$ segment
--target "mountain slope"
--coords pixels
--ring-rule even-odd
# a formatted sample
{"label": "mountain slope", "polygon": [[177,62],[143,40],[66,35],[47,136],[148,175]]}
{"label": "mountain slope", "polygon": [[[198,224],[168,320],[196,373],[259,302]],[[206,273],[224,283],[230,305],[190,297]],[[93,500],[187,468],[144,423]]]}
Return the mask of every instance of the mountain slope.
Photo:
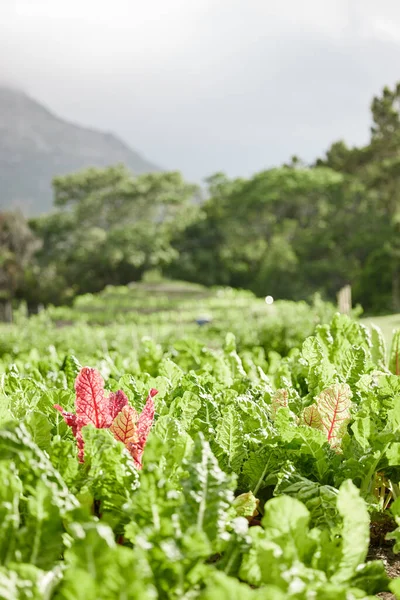
{"label": "mountain slope", "polygon": [[136,174],[163,170],[146,160],[126,145],[114,135],[74,125],[59,118],[23,92],[0,86],[0,210],[20,207],[27,215],[36,215],[50,210],[52,205],[51,181],[54,176],[66,174],[90,166],[106,166],[118,163],[123,163]]}

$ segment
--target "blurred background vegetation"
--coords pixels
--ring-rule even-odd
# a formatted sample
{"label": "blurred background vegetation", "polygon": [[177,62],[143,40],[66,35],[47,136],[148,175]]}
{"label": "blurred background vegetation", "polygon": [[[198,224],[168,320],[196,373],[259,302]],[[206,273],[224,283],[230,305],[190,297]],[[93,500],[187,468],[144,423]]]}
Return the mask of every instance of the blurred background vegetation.
{"label": "blurred background vegetation", "polygon": [[248,179],[229,179],[221,172],[207,178],[205,190],[185,181],[179,172],[162,172],[134,175],[123,165],[88,169],[53,179],[54,209],[50,213],[28,220],[19,212],[3,212],[0,218],[0,293],[3,303],[24,300],[31,312],[36,312],[39,305],[71,305],[78,295],[99,292],[107,286],[122,286],[152,276],[186,281],[207,286],[226,286],[248,290],[261,298],[268,294],[278,299],[311,301],[317,292],[323,300],[335,302],[338,290],[347,283],[352,286],[354,304],[361,304],[367,315],[400,312],[400,89],[400,83],[393,89],[385,88],[371,103],[372,128],[368,145],[349,149],[343,142],[334,142],[325,156],[308,166],[295,156],[288,164],[261,172]]}

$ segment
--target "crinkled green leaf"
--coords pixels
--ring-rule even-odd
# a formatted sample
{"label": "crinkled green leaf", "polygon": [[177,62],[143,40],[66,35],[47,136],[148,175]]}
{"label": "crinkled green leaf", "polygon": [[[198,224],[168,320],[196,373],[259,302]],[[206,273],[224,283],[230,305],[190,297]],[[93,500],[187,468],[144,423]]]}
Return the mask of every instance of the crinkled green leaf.
{"label": "crinkled green leaf", "polygon": [[348,480],[342,484],[339,490],[337,506],[340,515],[342,519],[341,536],[341,558],[335,574],[332,578],[332,582],[339,583],[347,581],[351,578],[360,564],[364,563],[368,552],[369,542],[369,528],[370,520],[366,503],[361,497],[359,491],[352,482]]}
{"label": "crinkled green leaf", "polygon": [[183,375],[183,372],[178,365],[176,365],[171,359],[167,358],[161,362],[159,369],[159,374],[162,376],[167,378],[172,386],[172,387],[176,387],[180,381]]}
{"label": "crinkled green leaf", "polygon": [[185,391],[182,396],[176,397],[172,402],[169,408],[169,413],[171,417],[178,419],[185,430],[190,430],[192,423],[198,412],[201,406],[201,400],[196,394],[190,391]]}
{"label": "crinkled green leaf", "polygon": [[371,340],[372,344],[371,353],[372,359],[375,365],[380,369],[385,368],[386,362],[386,346],[385,339],[380,328],[372,324],[371,327]]}
{"label": "crinkled green leaf", "polygon": [[57,597],[67,600],[110,600],[116,598],[128,598],[134,600],[156,600],[157,596],[152,580],[152,572],[139,548],[135,551],[116,544],[112,530],[104,524],[88,524],[84,526],[77,524],[71,529],[73,540],[71,547],[65,552],[65,564],[67,568]]}
{"label": "crinkled green leaf", "polygon": [[343,352],[339,365],[339,373],[343,382],[344,382],[351,386],[355,385],[365,371],[367,363],[367,357],[366,350],[362,347],[352,347]]}
{"label": "crinkled green leaf", "polygon": [[216,433],[215,440],[218,448],[222,450],[220,459],[218,452],[217,456],[226,468],[235,472],[239,472],[246,455],[246,451],[243,442],[243,424],[237,411],[234,405],[230,405],[227,409],[223,411],[220,421],[216,428]]}
{"label": "crinkled green leaf", "polygon": [[118,516],[123,519],[121,512],[123,506],[138,487],[138,473],[128,452],[121,443],[116,441],[113,435],[107,429],[98,429],[88,426],[82,429],[85,441],[85,469],[87,473],[84,488],[88,490],[96,501],[101,503],[100,510],[104,518],[115,520]]}
{"label": "crinkled green leaf", "polygon": [[209,445],[200,433],[196,439],[192,456],[183,463],[188,474],[182,481],[182,491],[184,498],[184,503],[182,509],[182,515],[186,528],[194,529],[198,532],[205,533],[210,542],[215,542],[219,536],[224,532],[228,521],[228,509],[233,500],[233,492],[234,480],[221,470],[215,457],[212,453]]}
{"label": "crinkled green leaf", "polygon": [[68,387],[70,390],[74,391],[74,387],[75,381],[82,367],[77,358],[73,355],[66,355],[64,359],[63,363],[61,367],[62,371],[65,373]]}
{"label": "crinkled green leaf", "polygon": [[294,497],[299,500],[305,505],[309,512],[312,525],[317,527],[333,529],[337,525],[338,519],[337,501],[338,497],[338,490],[333,487],[319,484],[304,477],[293,471],[288,470],[282,474],[277,486],[275,487],[274,494],[277,495],[283,494]]}
{"label": "crinkled green leaf", "polygon": [[310,337],[305,340],[302,347],[302,357],[306,362],[308,370],[307,373],[308,387],[310,396],[314,396],[330,385],[336,382],[337,376],[335,368],[331,363],[326,355],[318,338],[314,337]]}
{"label": "crinkled green leaf", "polygon": [[28,498],[23,527],[18,531],[19,549],[22,561],[39,567],[43,569],[49,569],[60,559],[63,547],[63,540],[64,528],[62,511],[55,501],[56,495],[54,490],[55,484],[39,481]]}
{"label": "crinkled green leaf", "polygon": [[282,461],[285,460],[283,451],[273,446],[265,445],[259,449],[249,452],[248,456],[243,466],[241,480],[244,487],[251,490],[256,497],[258,492],[266,486],[266,479],[273,473],[278,473],[282,465]]}

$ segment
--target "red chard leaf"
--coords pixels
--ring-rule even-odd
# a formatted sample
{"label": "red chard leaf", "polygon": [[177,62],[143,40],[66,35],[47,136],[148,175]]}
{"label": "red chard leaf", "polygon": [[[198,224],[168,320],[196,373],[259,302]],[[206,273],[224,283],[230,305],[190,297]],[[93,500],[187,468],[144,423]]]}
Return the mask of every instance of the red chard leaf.
{"label": "red chard leaf", "polygon": [[155,408],[153,398],[158,392],[156,389],[151,389],[142,412],[139,417],[135,433],[131,438],[126,441],[126,446],[130,453],[138,470],[142,468],[142,458],[145,446],[154,418]]}
{"label": "red chard leaf", "polygon": [[125,394],[122,390],[119,390],[115,393],[111,392],[109,398],[109,410],[112,420],[114,420],[118,414],[122,411],[123,407],[128,406],[128,400]]}
{"label": "red chard leaf", "polygon": [[84,463],[84,442],[81,431],[81,428],[85,425],[77,415],[64,411],[60,405],[53,405],[62,415],[66,424],[72,428],[73,435],[77,441],[78,451],[78,456],[79,462]]}
{"label": "red chard leaf", "polygon": [[85,424],[91,423],[97,428],[108,428],[111,424],[112,420],[109,407],[109,401],[104,394],[104,383],[103,379],[98,371],[88,367],[84,367],[78,375],[75,382],[76,398],[76,413],[82,420],[86,420]]}
{"label": "red chard leaf", "polygon": [[147,398],[146,403],[141,414],[140,415],[137,423],[137,427],[138,435],[139,439],[147,438],[154,420],[155,407],[154,403],[153,398],[158,392],[157,390],[151,389]]}
{"label": "red chard leaf", "polygon": [[75,402],[76,414],[66,412],[60,405],[53,405],[61,413],[67,425],[72,428],[72,432],[77,441],[79,462],[84,462],[84,440],[82,434],[82,428],[90,423],[97,428],[109,428],[116,439],[124,444],[130,452],[138,469],[142,466],[141,460],[149,432],[153,423],[155,410],[153,397],[158,393],[156,389],[151,389],[140,417],[134,408],[129,405],[127,397],[122,390],[105,395],[103,379],[98,371],[88,367],[83,367],[78,375],[75,382],[76,398]]}
{"label": "red chard leaf", "polygon": [[326,436],[329,443],[334,450],[340,451],[341,441],[346,431],[347,425],[351,419],[352,393],[348,384],[334,384],[321,392],[317,397],[313,404],[304,408],[302,416],[303,423],[308,426],[322,431]]}
{"label": "red chard leaf", "polygon": [[127,440],[128,440],[134,436],[136,431],[136,423],[138,419],[138,416],[134,408],[130,406],[124,406],[121,411],[116,417],[111,425],[110,430],[113,434],[116,439],[126,444]]}

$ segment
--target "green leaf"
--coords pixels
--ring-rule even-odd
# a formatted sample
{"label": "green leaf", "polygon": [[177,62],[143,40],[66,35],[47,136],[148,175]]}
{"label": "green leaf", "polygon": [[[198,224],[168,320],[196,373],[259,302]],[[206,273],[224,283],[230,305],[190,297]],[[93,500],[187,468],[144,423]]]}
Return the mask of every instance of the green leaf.
{"label": "green leaf", "polygon": [[223,412],[220,420],[217,426],[215,439],[217,444],[221,448],[224,455],[224,465],[226,465],[227,469],[239,472],[242,464],[245,458],[245,450],[243,442],[243,425],[235,406],[231,405]]}
{"label": "green leaf", "polygon": [[0,479],[1,483],[0,490],[0,564],[6,565],[15,558],[16,537],[20,524],[20,500],[22,496],[23,488],[15,463],[12,461],[2,462],[0,464]]}
{"label": "green leaf", "polygon": [[254,496],[252,492],[248,492],[239,495],[235,499],[232,506],[235,512],[235,516],[250,517],[254,516],[258,513],[259,500]]}
{"label": "green leaf", "polygon": [[278,434],[283,442],[290,442],[296,437],[297,429],[297,419],[295,415],[291,412],[289,408],[285,407],[280,407],[277,411],[275,415],[274,423]]}
{"label": "green leaf", "polygon": [[387,534],[386,537],[387,540],[394,540],[395,542],[393,549],[394,552],[396,553],[400,552],[400,498],[398,498],[391,504],[390,510],[395,519],[397,526],[395,530]]}
{"label": "green leaf", "polygon": [[3,393],[0,393],[0,425],[1,425],[10,421],[14,418],[10,410],[10,403],[9,399],[7,395]]}
{"label": "green leaf", "polygon": [[8,568],[0,567],[0,598],[3,600],[50,600],[54,597],[54,591],[62,577],[61,568],[57,566],[50,571],[44,571],[39,569],[33,565],[12,563]]}
{"label": "green leaf", "polygon": [[[311,572],[305,564],[310,562],[317,548],[317,541],[310,535],[309,526],[310,514],[304,505],[296,499],[286,496],[282,496],[268,501],[265,505],[265,512],[262,522],[264,529],[260,527],[253,527],[249,529],[249,535],[252,539],[252,544],[249,552],[244,556],[240,572],[240,578],[256,586],[264,584],[277,586],[286,592],[290,590],[292,580],[299,583],[303,577],[315,583],[319,581],[326,581],[324,574],[315,570]],[[300,589],[304,590],[305,584],[301,584]]]}
{"label": "green leaf", "polygon": [[393,331],[391,347],[389,355],[389,369],[392,373],[396,375],[400,375],[400,329]]}
{"label": "green leaf", "polygon": [[[181,470],[182,462],[189,454],[193,445],[193,440],[183,428],[181,422],[168,416],[163,416],[158,419],[150,434],[149,442],[153,436],[157,436],[163,443],[162,459],[165,461],[165,469],[168,469],[169,477],[172,478],[175,472]],[[146,445],[146,452],[143,459],[147,462],[147,457],[149,453],[149,447]]]}
{"label": "green leaf", "polygon": [[262,522],[265,532],[266,539],[278,544],[282,549],[285,556],[298,557],[301,561],[309,551],[309,546],[307,539],[309,530],[310,514],[308,510],[302,502],[288,496],[281,496],[270,500],[265,504]]}
{"label": "green leaf", "polygon": [[321,392],[322,390],[331,385],[337,380],[337,376],[335,368],[330,362],[320,342],[317,337],[309,337],[304,341],[302,348],[302,357],[306,362],[308,369],[307,377],[309,394],[312,397]]}
{"label": "green leaf", "polygon": [[40,399],[47,390],[41,382],[37,381],[30,377],[22,377],[18,376],[13,373],[7,375],[3,375],[1,382],[0,391],[2,398],[3,411],[6,410],[12,415],[14,419],[23,419],[29,411],[35,409]]}
{"label": "green leaf", "polygon": [[[183,500],[182,494],[174,478],[167,476],[163,467],[163,452],[168,443],[164,444],[162,440],[155,435],[149,437],[144,457],[143,468],[140,474],[140,488],[127,500],[126,513],[130,519],[125,528],[125,534],[132,543],[137,544],[139,539],[147,539],[147,536],[157,538],[159,542],[162,538],[175,535],[180,537],[176,530],[181,530],[180,521],[176,523],[171,515],[179,513]],[[181,469],[178,475],[182,476]]]}
{"label": "green leaf", "polygon": [[332,582],[337,583],[342,583],[348,581],[353,575],[359,565],[365,561],[368,552],[369,542],[369,527],[370,521],[367,506],[365,502],[361,497],[359,491],[351,481],[347,480],[340,487],[338,497],[337,508],[342,519],[341,536],[341,557],[335,573],[332,578]]}
{"label": "green leaf", "polygon": [[64,528],[62,514],[59,507],[55,501],[57,497],[53,490],[55,486],[46,482],[39,481],[31,492],[27,502],[27,512],[25,515],[23,528],[18,533],[19,543],[19,547],[23,561],[37,566],[43,569],[50,569],[60,557],[62,553]]}
{"label": "green leaf", "polygon": [[398,600],[400,597],[400,578],[396,578],[390,582],[389,587],[390,591],[394,593],[395,596]]}
{"label": "green leaf", "polygon": [[47,483],[54,496],[54,500],[63,512],[71,511],[77,508],[79,505],[75,497],[69,490],[59,472],[52,464],[47,453],[41,450],[32,439],[27,429],[23,423],[20,424],[12,423],[0,430],[0,460],[8,461],[13,460],[18,470],[21,480],[27,480],[31,484],[40,480]]}
{"label": "green leaf", "polygon": [[26,426],[31,435],[33,440],[38,446],[40,449],[48,451],[51,445],[51,440],[52,426],[48,418],[44,415],[38,412],[30,412],[24,420]]}
{"label": "green leaf", "polygon": [[175,398],[170,405],[169,412],[170,416],[177,419],[181,422],[182,427],[186,430],[190,429],[193,421],[201,406],[201,400],[196,394],[188,390],[181,395]]}
{"label": "green leaf", "polygon": [[325,432],[305,426],[300,426],[295,429],[295,439],[299,446],[297,450],[292,454],[291,459],[295,464],[299,470],[305,474],[315,476],[322,482],[326,480],[329,474],[331,468],[332,452],[326,438]]}
{"label": "green leaf", "polygon": [[219,405],[212,397],[202,395],[201,400],[201,406],[197,415],[192,424],[191,430],[189,432],[193,438],[199,431],[203,433],[206,439],[214,438],[217,426],[219,422],[221,413]]}
{"label": "green leaf", "polygon": [[303,503],[309,511],[312,526],[316,526],[322,528],[332,529],[337,525],[339,516],[337,508],[338,490],[330,486],[320,484],[303,477],[294,471],[286,470],[274,490],[274,495],[279,495],[284,494],[295,498]]}
{"label": "green leaf", "polygon": [[228,510],[233,500],[233,494],[234,480],[221,470],[215,457],[212,453],[209,445],[201,434],[197,435],[191,458],[183,462],[188,475],[181,481],[184,500],[182,511],[185,527],[189,530],[193,529],[199,533],[205,533],[210,542],[215,542],[225,530],[228,520]]}
{"label": "green leaf", "polygon": [[388,465],[391,466],[400,466],[400,442],[394,442],[390,444],[389,444],[386,451],[386,457],[388,461]]}
{"label": "green leaf", "polygon": [[[258,526],[249,528],[248,536],[251,541],[250,549],[244,554],[240,568],[239,575],[240,579],[247,582],[254,587],[259,587],[264,583],[272,584],[285,591],[286,586],[282,576],[282,566],[284,569],[288,563],[278,560],[282,558],[283,552],[279,545],[272,542],[267,538],[263,529]],[[264,573],[264,565],[268,568],[268,572]]]}
{"label": "green leaf", "polygon": [[82,367],[77,358],[73,355],[66,355],[64,359],[63,363],[60,369],[65,373],[68,387],[70,390],[74,391],[75,380],[80,371]]}
{"label": "green leaf", "polygon": [[371,352],[371,356],[374,363],[377,367],[379,369],[385,368],[386,362],[386,346],[385,339],[380,328],[372,324],[371,327],[371,339],[372,345]]}
{"label": "green leaf", "polygon": [[111,519],[115,527],[120,518],[124,520],[122,508],[129,498],[138,487],[138,472],[131,457],[121,442],[117,442],[111,433],[106,429],[97,429],[91,426],[87,426],[82,429],[85,442],[85,462],[86,478],[84,490],[89,490],[94,499],[101,503],[101,510],[104,519]]}
{"label": "green leaf", "polygon": [[355,438],[360,445],[364,451],[368,449],[370,445],[369,439],[371,434],[371,420],[369,416],[361,413],[359,413],[355,415],[355,419],[351,426]]}
{"label": "green leaf", "polygon": [[367,593],[372,595],[381,592],[388,591],[390,580],[386,573],[384,565],[382,561],[371,561],[358,567],[356,572],[348,583],[349,586],[363,590]]}
{"label": "green leaf", "polygon": [[272,473],[278,473],[282,466],[282,463],[286,458],[282,450],[273,446],[266,445],[261,448],[254,451],[250,451],[247,458],[244,463],[242,472],[241,483],[245,489],[251,489],[254,495],[257,496],[258,492],[267,485],[266,480]]}
{"label": "green leaf", "polygon": [[253,434],[256,430],[260,430],[260,435],[265,435],[268,430],[272,431],[273,429],[269,416],[268,405],[262,399],[252,394],[250,395],[240,395],[235,402],[235,408],[239,415],[243,424],[243,433]]}
{"label": "green leaf", "polygon": [[367,361],[367,357],[366,350],[362,347],[351,347],[343,353],[339,366],[339,372],[343,382],[347,383],[350,386],[354,386],[365,372]]}
{"label": "green leaf", "polygon": [[24,587],[29,589],[31,592],[32,582],[28,581],[24,581],[22,582],[18,581],[18,575],[14,572],[7,569],[3,567],[0,567],[0,598],[3,600],[15,600],[17,599],[26,600],[27,596],[24,593]]}
{"label": "green leaf", "polygon": [[164,377],[168,379],[172,387],[176,388],[183,376],[183,372],[178,365],[176,365],[170,358],[164,358],[159,367],[159,374]]}
{"label": "green leaf", "polygon": [[135,552],[129,549],[116,544],[112,530],[105,525],[97,523],[87,523],[83,525],[77,524],[71,527],[72,544],[65,554],[65,563],[67,568],[57,596],[65,600],[97,600],[101,598],[107,600],[129,598],[136,600],[155,600],[157,596],[152,581],[152,574],[148,564],[139,548],[135,548]]}
{"label": "green leaf", "polygon": [[240,582],[236,579],[228,576],[221,572],[211,570],[206,579],[206,586],[199,596],[199,600],[286,600],[287,596],[278,588],[273,586],[264,587],[261,591],[253,590],[248,586]]}

